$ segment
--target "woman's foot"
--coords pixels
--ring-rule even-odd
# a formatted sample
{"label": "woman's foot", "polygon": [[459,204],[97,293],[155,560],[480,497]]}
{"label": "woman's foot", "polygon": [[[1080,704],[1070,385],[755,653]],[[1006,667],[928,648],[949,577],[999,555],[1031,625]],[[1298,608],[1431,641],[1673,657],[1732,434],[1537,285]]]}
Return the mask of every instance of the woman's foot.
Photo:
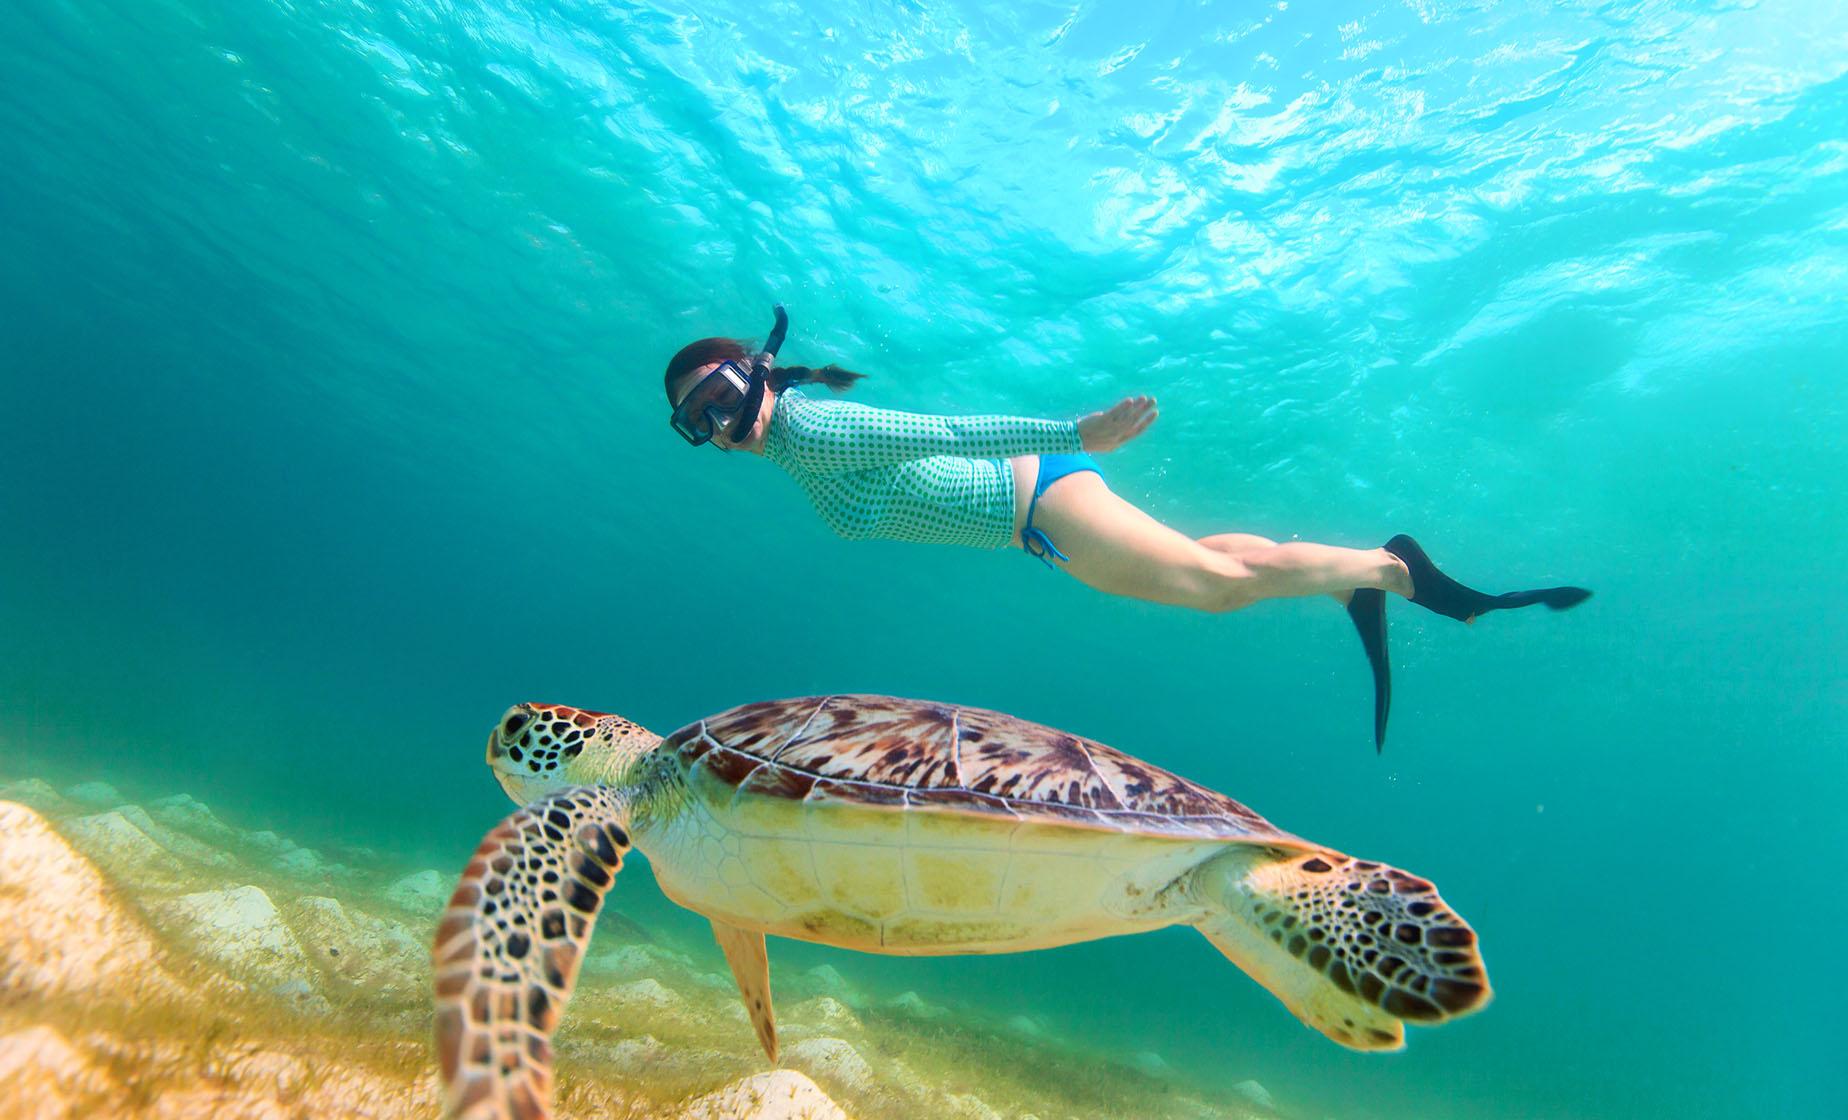
{"label": "woman's foot", "polygon": [[1414,586],[1409,567],[1405,561],[1384,547],[1378,550],[1384,561],[1384,571],[1380,586],[1386,591],[1411,599],[1414,593]]}
{"label": "woman's foot", "polygon": [[1443,574],[1412,537],[1400,533],[1385,544],[1384,550],[1404,563],[1411,581],[1410,601],[1434,612],[1468,623],[1479,615],[1493,611],[1543,604],[1554,610],[1564,610],[1582,603],[1592,594],[1588,589],[1568,586],[1538,589],[1491,595],[1470,588]]}

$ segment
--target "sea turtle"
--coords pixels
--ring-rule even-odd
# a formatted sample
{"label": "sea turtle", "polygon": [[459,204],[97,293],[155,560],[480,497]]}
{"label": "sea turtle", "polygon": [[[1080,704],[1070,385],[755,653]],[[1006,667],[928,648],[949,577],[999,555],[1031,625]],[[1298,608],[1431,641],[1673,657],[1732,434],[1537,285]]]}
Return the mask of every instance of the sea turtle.
{"label": "sea turtle", "polygon": [[764,937],[766,933],[874,953],[917,955],[1018,952],[1189,923],[1307,1024],[1353,1050],[1402,1048],[1405,1022],[1435,1024],[1482,1008],[1491,992],[1474,931],[1443,902],[1429,881],[1283,833],[1240,803],[1101,744],[992,711],[881,696],[834,695],[748,704],[690,724],[664,739],[619,716],[536,702],[511,707],[487,738],[487,763],[520,808],[487,835],[463,873],[435,937],[436,1039],[450,1115],[469,1117],[546,1116],[552,1083],[550,1036],[569,997],[599,907],[631,844],[643,850],[668,898],[709,918],[766,1055],[778,1054]]}

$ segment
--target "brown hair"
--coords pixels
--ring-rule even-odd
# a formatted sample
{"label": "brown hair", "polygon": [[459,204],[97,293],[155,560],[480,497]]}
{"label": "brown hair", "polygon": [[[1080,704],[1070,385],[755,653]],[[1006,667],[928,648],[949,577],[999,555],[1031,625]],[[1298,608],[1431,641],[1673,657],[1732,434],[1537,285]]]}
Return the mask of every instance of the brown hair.
{"label": "brown hair", "polygon": [[[717,362],[736,361],[748,368],[755,352],[748,351],[745,344],[729,338],[714,337],[697,340],[685,346],[672,357],[667,365],[664,386],[671,405],[676,383],[694,369]],[[775,366],[769,376],[769,388],[779,392],[790,385],[802,382],[814,382],[822,384],[837,392],[846,390],[864,376],[833,364],[818,368],[800,366]]]}

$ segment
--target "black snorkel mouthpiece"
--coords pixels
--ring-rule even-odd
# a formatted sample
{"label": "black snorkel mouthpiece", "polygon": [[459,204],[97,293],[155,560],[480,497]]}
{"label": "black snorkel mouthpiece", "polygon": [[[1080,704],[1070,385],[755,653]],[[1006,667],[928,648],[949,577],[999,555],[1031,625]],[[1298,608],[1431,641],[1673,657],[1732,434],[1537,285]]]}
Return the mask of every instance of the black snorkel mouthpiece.
{"label": "black snorkel mouthpiece", "polygon": [[774,316],[773,327],[762,349],[753,360],[749,386],[744,400],[726,436],[727,441],[735,446],[750,438],[756,427],[763,398],[776,357],[786,335],[788,324],[788,317],[783,306],[777,303],[773,308]]}

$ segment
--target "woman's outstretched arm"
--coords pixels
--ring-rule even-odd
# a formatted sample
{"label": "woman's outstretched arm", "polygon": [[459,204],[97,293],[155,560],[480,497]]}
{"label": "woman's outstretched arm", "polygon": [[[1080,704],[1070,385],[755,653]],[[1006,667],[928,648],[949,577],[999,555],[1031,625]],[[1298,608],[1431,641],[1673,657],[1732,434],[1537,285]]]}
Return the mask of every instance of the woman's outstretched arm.
{"label": "woman's outstretched arm", "polygon": [[[985,459],[1111,449],[1142,431],[1153,418],[1153,402],[1139,397],[1078,421],[1057,421],[1001,415],[937,416],[875,408],[854,402],[790,397],[778,401],[777,425],[785,427],[795,454],[810,469],[831,473],[880,467],[938,455]],[[1141,400],[1145,407],[1130,408]]]}

